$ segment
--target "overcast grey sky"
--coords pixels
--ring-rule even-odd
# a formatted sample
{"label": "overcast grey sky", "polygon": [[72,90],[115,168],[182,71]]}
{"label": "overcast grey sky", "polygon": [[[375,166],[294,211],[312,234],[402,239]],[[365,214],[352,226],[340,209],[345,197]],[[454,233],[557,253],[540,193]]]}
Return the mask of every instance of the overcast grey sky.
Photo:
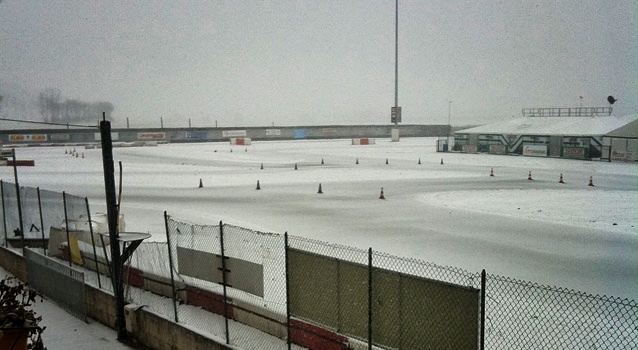
{"label": "overcast grey sky", "polygon": [[[115,107],[114,118],[122,121],[129,117],[132,125],[153,125],[162,117],[166,126],[183,126],[191,118],[194,126],[225,125],[263,125],[389,123],[390,109],[394,102],[394,0],[240,1],[109,1],[5,0],[0,3],[0,83],[19,86],[37,92],[48,87],[60,88],[64,98],[111,102]],[[638,6],[636,0],[496,1],[453,1],[399,0],[399,104],[403,109],[403,123],[447,124],[449,100],[453,124],[482,123],[519,117],[522,107],[578,107],[582,99],[583,106],[607,106],[606,97],[611,94],[620,100],[613,107],[618,115],[638,113]]]}

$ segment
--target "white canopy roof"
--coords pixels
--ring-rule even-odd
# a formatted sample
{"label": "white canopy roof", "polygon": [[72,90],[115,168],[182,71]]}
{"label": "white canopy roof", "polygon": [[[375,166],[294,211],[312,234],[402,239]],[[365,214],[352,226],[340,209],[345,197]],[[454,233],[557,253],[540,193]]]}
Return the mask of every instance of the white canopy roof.
{"label": "white canopy roof", "polygon": [[[520,118],[508,121],[485,125],[458,131],[455,133],[464,134],[503,134],[526,135],[552,135],[575,136],[600,136],[614,131],[618,132],[623,127],[638,120],[638,114],[624,116],[588,117],[532,117]],[[632,137],[638,137],[637,134]]]}

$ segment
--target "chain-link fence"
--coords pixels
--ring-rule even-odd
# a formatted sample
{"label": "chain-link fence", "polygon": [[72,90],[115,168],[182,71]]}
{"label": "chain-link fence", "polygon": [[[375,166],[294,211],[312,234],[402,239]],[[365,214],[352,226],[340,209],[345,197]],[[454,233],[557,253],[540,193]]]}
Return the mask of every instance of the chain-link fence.
{"label": "chain-link fence", "polygon": [[486,294],[485,348],[490,349],[638,349],[638,303],[632,300],[593,295],[557,287],[550,287],[496,275],[487,275]]}
{"label": "chain-link fence", "polygon": [[67,233],[73,233],[75,241],[81,241],[91,245],[91,236],[85,233],[90,231],[89,226],[89,212],[86,198],[72,195],[44,190],[37,188],[21,186],[17,189],[14,183],[0,181],[0,185],[2,200],[2,225],[0,225],[2,243],[5,247],[10,246],[18,248],[25,246],[40,248],[45,251],[50,250],[52,255],[61,255],[61,243],[70,241]]}
{"label": "chain-link fence", "polygon": [[[146,307],[165,317],[190,326],[242,349],[509,349],[557,349],[572,348],[595,349],[638,349],[638,304],[633,300],[599,296],[487,274],[470,273],[464,270],[401,257],[298,237],[257,231],[226,224],[202,225],[185,222],[166,216],[167,242],[143,242],[125,263],[124,276],[127,300]],[[15,184],[0,182],[2,193],[2,237],[4,245],[18,244],[23,239],[47,241],[55,252],[49,252],[73,261],[71,242],[76,240],[80,258],[76,263],[92,270],[85,272],[86,281],[112,291],[112,284],[108,281],[110,252],[92,232],[96,222],[91,222],[86,198],[22,187],[17,192]]]}

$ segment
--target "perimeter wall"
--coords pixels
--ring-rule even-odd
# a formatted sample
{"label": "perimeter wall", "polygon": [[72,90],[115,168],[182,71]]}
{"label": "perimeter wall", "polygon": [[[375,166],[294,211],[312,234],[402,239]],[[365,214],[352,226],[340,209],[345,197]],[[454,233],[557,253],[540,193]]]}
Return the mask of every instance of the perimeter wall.
{"label": "perimeter wall", "polygon": [[[205,128],[146,128],[112,129],[112,137],[114,142],[130,142],[145,141],[168,142],[210,142],[227,141],[231,138],[249,138],[253,140],[325,139],[352,138],[390,138],[392,125],[325,125],[327,126],[243,127]],[[77,143],[95,143],[101,139],[97,125],[95,128],[77,129],[34,129],[0,130],[0,143],[9,144],[54,144]],[[449,125],[399,125],[400,137],[422,137],[447,136],[450,130]]]}

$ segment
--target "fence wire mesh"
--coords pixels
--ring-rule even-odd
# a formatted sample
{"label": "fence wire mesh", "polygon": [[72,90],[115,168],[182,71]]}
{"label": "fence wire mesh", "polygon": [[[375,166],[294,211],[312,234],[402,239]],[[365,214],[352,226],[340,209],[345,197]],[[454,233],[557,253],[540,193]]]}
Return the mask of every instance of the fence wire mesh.
{"label": "fence wire mesh", "polygon": [[169,217],[167,223],[176,286],[178,290],[179,305],[177,309],[179,322],[185,323],[223,339],[229,344],[239,346],[245,349],[286,349],[285,250],[283,235],[256,231],[231,225],[198,225],[176,220]]}
{"label": "fence wire mesh", "polygon": [[348,340],[338,334],[348,335],[364,343],[368,338],[368,293],[369,287],[368,268],[369,262],[368,251],[350,247],[326,243],[310,239],[288,236],[288,259],[290,307],[290,313],[294,318],[291,322],[291,341],[305,345],[324,346],[328,347],[345,346]]}
{"label": "fence wire mesh", "polygon": [[371,293],[373,300],[373,312],[372,323],[374,343],[398,349],[476,349],[479,340],[480,298],[480,276],[458,268],[442,266],[414,259],[408,259],[383,253],[376,252],[372,254],[373,270],[373,280]]}
{"label": "fence wire mesh", "polygon": [[[146,306],[159,314],[189,325],[243,349],[285,349],[289,338],[293,349],[312,348],[367,348],[367,340],[372,338],[373,348],[396,349],[446,348],[475,348],[478,343],[476,328],[480,326],[476,313],[480,310],[476,297],[481,287],[480,275],[455,268],[297,237],[289,236],[287,249],[284,235],[262,232],[231,225],[198,225],[169,218],[167,222],[168,242],[144,242],[125,264],[126,293],[129,301]],[[554,349],[575,348],[598,349],[638,349],[638,304],[633,300],[593,295],[566,289],[545,286],[496,275],[487,275],[485,294],[485,349]],[[112,285],[107,277],[110,249],[86,236],[88,215],[85,198],[27,187],[20,187],[20,194],[25,238],[41,239],[43,232],[46,238],[65,242],[67,238],[59,232],[49,237],[54,228],[76,231],[86,273],[86,283],[100,284],[98,270],[102,275],[101,288],[112,291]],[[16,229],[20,228],[16,184],[2,181],[0,187],[2,198],[2,240],[16,242]],[[455,342],[437,343],[440,334],[458,338]],[[62,257],[61,250],[57,249],[47,254]],[[470,329],[461,336],[449,332]],[[287,310],[292,317],[288,325]]]}
{"label": "fence wire mesh", "polygon": [[592,295],[562,288],[544,286],[533,283],[495,275],[488,275],[486,289],[486,349],[638,349],[638,303],[632,300]]}

